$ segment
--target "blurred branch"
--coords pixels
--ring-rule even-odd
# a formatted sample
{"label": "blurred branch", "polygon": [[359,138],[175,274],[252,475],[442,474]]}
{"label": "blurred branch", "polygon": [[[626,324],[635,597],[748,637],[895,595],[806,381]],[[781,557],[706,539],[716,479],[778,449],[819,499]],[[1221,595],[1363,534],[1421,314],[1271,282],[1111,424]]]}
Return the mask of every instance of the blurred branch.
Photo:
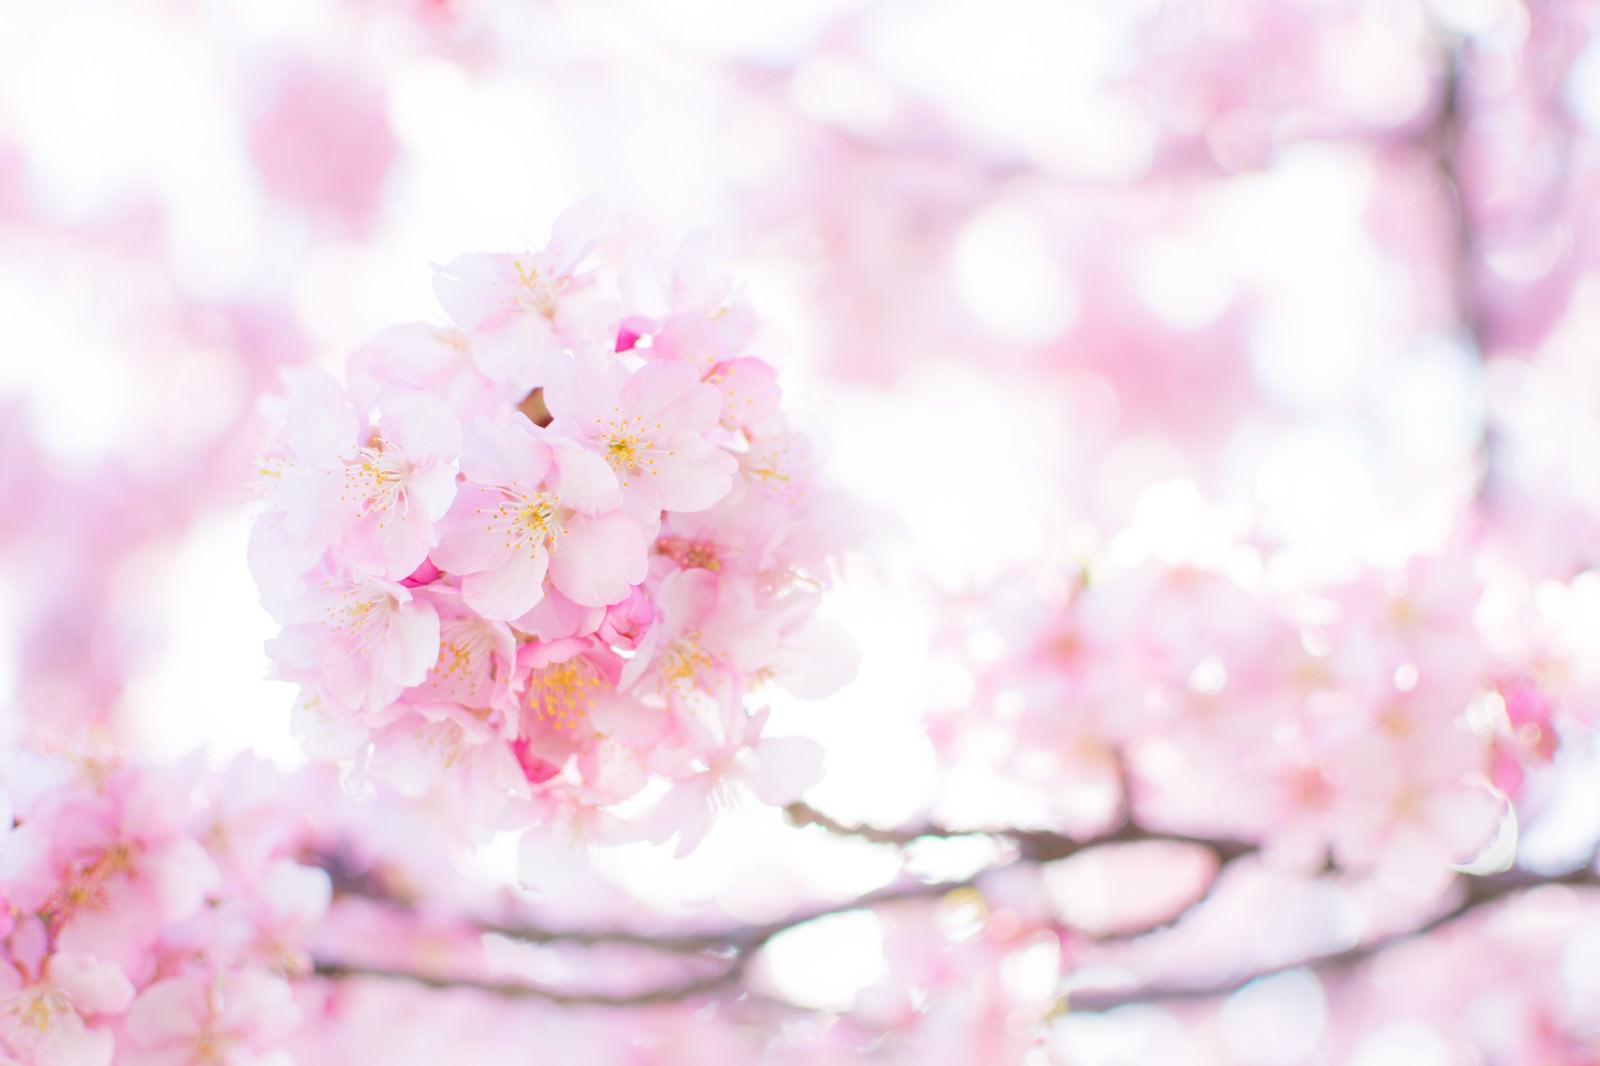
{"label": "blurred branch", "polygon": [[1309,968],[1324,974],[1353,968],[1397,946],[1418,939],[1505,900],[1535,888],[1559,885],[1600,889],[1600,875],[1591,864],[1562,874],[1541,875],[1518,870],[1486,877],[1463,876],[1456,879],[1461,890],[1455,903],[1423,922],[1346,949],[1308,955],[1290,961],[1200,983],[1163,983],[1142,985],[1122,990],[1088,990],[1070,993],[1063,998],[1063,1010],[1095,1013],[1127,1005],[1209,999],[1229,995],[1251,982],[1297,969]]}
{"label": "blurred branch", "polygon": [[744,973],[757,952],[776,936],[821,918],[908,901],[934,899],[955,891],[974,887],[978,880],[998,868],[992,867],[961,880],[888,887],[863,894],[846,901],[803,911],[769,923],[742,925],[714,932],[660,935],[628,930],[557,930],[525,925],[481,924],[476,931],[527,943],[628,946],[722,962],[723,967],[714,974],[627,993],[563,990],[518,981],[446,976],[382,966],[369,966],[322,959],[315,961],[314,974],[329,979],[370,978],[411,982],[425,987],[469,989],[507,998],[532,998],[568,1006],[630,1007],[675,1002],[738,987]]}
{"label": "blurred branch", "polygon": [[985,837],[1010,843],[1016,847],[1020,860],[1037,863],[1059,861],[1105,846],[1145,843],[1165,843],[1192,846],[1211,852],[1220,865],[1257,851],[1256,845],[1247,841],[1220,837],[1207,837],[1174,832],[1151,830],[1130,819],[1124,821],[1117,829],[1090,837],[1078,838],[1051,831],[1015,828],[954,828],[931,824],[909,827],[883,828],[845,824],[801,801],[785,807],[785,813],[796,826],[816,826],[835,834],[881,844],[903,846],[927,839]]}
{"label": "blurred branch", "polygon": [[454,989],[475,991],[507,999],[536,999],[563,1006],[638,1007],[677,1002],[737,987],[748,964],[748,956],[740,953],[726,969],[714,975],[628,993],[610,993],[595,991],[568,991],[519,981],[443,976],[385,967],[354,965],[324,960],[315,962],[314,975],[328,980],[373,979],[402,982],[432,989]]}
{"label": "blurred branch", "polygon": [[[935,900],[962,889],[981,888],[982,881],[1002,870],[1061,860],[1102,847],[1149,842],[1174,843],[1202,848],[1215,857],[1218,866],[1201,891],[1161,922],[1091,938],[1101,944],[1123,943],[1174,927],[1214,893],[1228,865],[1256,853],[1256,846],[1242,841],[1151,831],[1131,821],[1106,834],[1080,839],[1040,830],[1006,829],[957,829],[933,824],[891,828],[846,825],[803,803],[785,809],[792,822],[875,843],[901,847],[922,840],[983,836],[1016,844],[1019,855],[961,879],[889,886],[834,903],[803,910],[770,922],[683,933],[660,933],[634,929],[557,929],[522,923],[468,922],[473,931],[524,943],[632,947],[715,964],[714,973],[623,993],[553,988],[521,981],[447,975],[327,959],[316,960],[314,974],[331,980],[366,978],[407,982],[431,988],[460,988],[507,998],[537,999],[564,1006],[635,1007],[676,1002],[733,990],[743,995],[743,977],[757,953],[776,936],[823,918],[906,902]],[[1199,983],[1161,983],[1116,990],[1074,992],[1068,997],[1071,1010],[1100,1011],[1128,1004],[1206,999],[1230,994],[1249,982],[1302,967],[1327,972],[1353,967],[1397,945],[1425,935],[1526,890],[1553,885],[1600,888],[1600,876],[1591,865],[1549,877],[1518,870],[1487,877],[1460,877],[1456,902],[1430,919],[1369,942]],[[370,880],[341,885],[341,893],[403,908],[405,902],[387,895]]]}
{"label": "blurred branch", "polygon": [[1436,168],[1449,190],[1450,221],[1453,237],[1453,291],[1460,324],[1481,360],[1488,354],[1488,332],[1475,278],[1479,241],[1463,187],[1461,159],[1466,123],[1463,100],[1464,84],[1465,41],[1453,37],[1445,48],[1443,60],[1445,67],[1439,106],[1432,128]]}
{"label": "blurred branch", "polygon": [[887,845],[905,846],[921,840],[984,837],[1011,843],[1018,851],[1018,861],[1035,864],[1067,860],[1078,855],[1110,846],[1151,843],[1175,844],[1201,849],[1213,857],[1215,866],[1202,889],[1164,919],[1094,937],[1099,942],[1113,942],[1148,935],[1172,927],[1212,896],[1229,867],[1238,861],[1259,852],[1255,843],[1224,837],[1208,837],[1148,829],[1132,818],[1131,787],[1123,772],[1124,820],[1117,829],[1090,837],[1077,838],[1049,831],[1012,828],[956,829],[932,824],[887,829],[861,825],[846,825],[802,802],[792,803],[784,811],[796,826],[816,826],[835,834]]}
{"label": "blurred branch", "polygon": [[[1468,122],[1465,98],[1466,38],[1448,34],[1443,49],[1444,75],[1439,105],[1431,131],[1435,154],[1435,167],[1447,190],[1453,245],[1450,251],[1453,265],[1451,281],[1458,325],[1480,363],[1488,358],[1491,346],[1491,330],[1480,295],[1477,274],[1482,246],[1463,181],[1462,154]],[[1480,502],[1491,495],[1496,477],[1497,446],[1487,410],[1483,410],[1480,446],[1483,472],[1478,487]]]}
{"label": "blurred branch", "polygon": [[871,891],[844,901],[804,910],[773,922],[737,926],[715,931],[661,936],[633,931],[608,930],[586,931],[563,931],[516,925],[491,925],[482,927],[483,931],[528,943],[619,944],[676,953],[728,950],[743,952],[758,948],[777,935],[822,918],[904,902],[939,898],[951,892],[974,887],[983,878],[1010,864],[988,867],[964,879],[893,886]]}
{"label": "blurred branch", "polygon": [[[1160,926],[1146,926],[1119,936],[1147,933],[1178,921],[1210,893],[1225,865],[1257,850],[1250,842],[1151,831],[1129,820],[1113,831],[1082,840],[1051,831],[1024,829],[956,829],[935,825],[889,828],[848,826],[802,802],[784,809],[791,822],[874,843],[903,847],[921,840],[985,837],[1013,844],[1018,856],[986,867],[963,879],[888,886],[839,902],[809,908],[771,922],[684,933],[653,932],[635,929],[559,929],[524,923],[469,921],[474,932],[532,944],[561,944],[586,947],[622,946],[721,963],[715,974],[628,993],[565,990],[520,982],[449,976],[319,959],[314,973],[329,979],[369,978],[410,982],[432,988],[466,988],[502,997],[539,999],[560,1005],[630,1007],[685,1000],[737,987],[753,956],[774,937],[826,917],[913,901],[937,899],[956,891],[977,887],[983,879],[1010,867],[1059,861],[1102,847],[1142,843],[1169,843],[1201,848],[1213,856],[1218,866],[1203,890]],[[400,908],[408,907],[406,899],[389,891],[381,874],[353,871],[336,855],[307,857],[331,873],[337,894]]]}

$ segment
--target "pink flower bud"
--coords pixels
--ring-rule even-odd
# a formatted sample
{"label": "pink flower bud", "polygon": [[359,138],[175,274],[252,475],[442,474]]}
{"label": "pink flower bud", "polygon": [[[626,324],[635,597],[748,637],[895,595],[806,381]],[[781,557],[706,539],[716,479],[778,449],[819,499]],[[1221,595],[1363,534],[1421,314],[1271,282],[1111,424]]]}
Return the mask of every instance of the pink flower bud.
{"label": "pink flower bud", "polygon": [[599,635],[611,646],[636,647],[646,631],[655,620],[656,611],[653,603],[640,587],[634,587],[625,599],[609,607],[599,629]]}
{"label": "pink flower bud", "polygon": [[430,560],[425,558],[415,571],[401,581],[401,585],[407,588],[414,588],[430,584],[441,576],[442,571]]}

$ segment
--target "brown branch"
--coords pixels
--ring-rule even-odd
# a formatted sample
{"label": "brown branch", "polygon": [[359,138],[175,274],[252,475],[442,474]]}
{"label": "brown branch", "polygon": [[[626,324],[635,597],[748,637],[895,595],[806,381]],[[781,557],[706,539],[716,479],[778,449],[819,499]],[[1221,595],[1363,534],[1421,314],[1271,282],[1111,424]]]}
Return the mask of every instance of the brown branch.
{"label": "brown branch", "polygon": [[1488,333],[1474,274],[1479,250],[1479,241],[1464,190],[1460,161],[1466,126],[1464,112],[1465,42],[1454,38],[1446,45],[1443,58],[1444,76],[1439,105],[1432,128],[1436,170],[1449,191],[1450,223],[1453,239],[1453,288],[1460,325],[1480,359],[1487,357]]}
{"label": "brown branch", "polygon": [[[1480,364],[1488,359],[1492,343],[1491,325],[1480,295],[1477,275],[1482,247],[1463,177],[1461,161],[1468,123],[1466,112],[1466,39],[1446,34],[1442,51],[1443,75],[1439,106],[1430,130],[1434,149],[1434,166],[1445,189],[1452,238],[1451,257],[1451,286],[1458,326]],[[1501,448],[1487,409],[1480,412],[1482,431],[1478,445],[1482,471],[1476,494],[1479,503],[1491,503],[1496,486]]]}
{"label": "brown branch", "polygon": [[[733,954],[724,967],[709,975],[625,993],[558,989],[522,981],[450,976],[319,959],[315,964],[314,975],[328,980],[367,979],[397,981],[435,989],[463,989],[510,999],[536,999],[558,1005],[621,1008],[669,1004],[725,992],[744,993],[741,982],[757,951],[779,934],[825,916],[937,895],[974,885],[983,874],[962,881],[880,890],[843,903],[772,922],[717,934],[635,941],[632,934],[595,933],[586,943],[632,943],[659,948],[668,943],[733,946]],[[1600,888],[1600,875],[1589,866],[1558,875],[1545,876],[1518,871],[1491,877],[1464,877],[1458,880],[1463,889],[1457,902],[1420,924],[1350,948],[1312,955],[1210,981],[1186,984],[1150,984],[1122,990],[1081,990],[1063,997],[1063,1010],[1098,1012],[1133,1004],[1203,1000],[1228,995],[1250,982],[1303,967],[1325,973],[1353,968],[1400,944],[1410,942],[1532,888],[1553,885]]]}
{"label": "brown branch", "polygon": [[1229,995],[1253,981],[1305,967],[1325,973],[1353,968],[1400,944],[1410,942],[1463,919],[1487,907],[1534,888],[1557,885],[1600,888],[1600,874],[1590,865],[1549,877],[1520,870],[1486,877],[1462,876],[1456,882],[1463,887],[1457,902],[1421,923],[1343,950],[1308,955],[1294,960],[1204,982],[1147,984],[1124,990],[1082,990],[1063,996],[1063,1008],[1071,1011],[1098,1012],[1133,1004],[1203,1000]]}
{"label": "brown branch", "polygon": [[1233,860],[1257,852],[1257,845],[1247,841],[1222,837],[1208,837],[1176,832],[1152,830],[1130,820],[1109,832],[1082,838],[1045,830],[1013,828],[954,828],[933,824],[889,829],[845,824],[801,801],[785,807],[785,812],[792,823],[798,826],[817,826],[837,835],[851,837],[875,843],[902,846],[926,839],[986,837],[1016,846],[1019,860],[1036,863],[1055,862],[1106,846],[1145,843],[1168,843],[1192,846],[1209,852],[1216,857],[1219,867]]}
{"label": "brown branch", "polygon": [[374,979],[405,983],[431,989],[473,991],[508,999],[537,999],[561,1006],[638,1007],[674,1003],[738,987],[748,963],[746,955],[741,954],[724,970],[714,975],[627,993],[563,990],[520,981],[444,976],[385,967],[354,965],[328,960],[316,960],[313,974],[327,980]]}
{"label": "brown branch", "polygon": [[[562,930],[525,924],[473,922],[475,930],[526,943],[632,947],[721,963],[714,974],[626,993],[557,989],[519,981],[447,976],[318,959],[314,973],[328,979],[367,978],[408,982],[431,988],[461,988],[509,998],[537,999],[568,1006],[633,1007],[676,1002],[741,988],[742,977],[755,954],[776,936],[825,917],[913,901],[934,899],[958,890],[978,887],[984,879],[1006,868],[1063,860],[1098,848],[1139,843],[1174,843],[1203,849],[1217,858],[1217,867],[1204,889],[1163,922],[1096,938],[1102,944],[1146,936],[1178,924],[1213,893],[1229,865],[1258,852],[1251,842],[1150,830],[1131,821],[1100,835],[1082,839],[1042,830],[1010,828],[964,829],[932,824],[892,828],[847,825],[801,802],[785,808],[791,822],[878,844],[904,846],[923,840],[985,837],[1013,845],[1018,855],[958,880],[890,886],[835,903],[809,908],[771,922],[676,934],[624,929]],[[1461,896],[1454,905],[1418,925],[1360,945],[1205,982],[1189,984],[1151,984],[1123,990],[1087,990],[1070,994],[1070,1009],[1098,1011],[1133,1003],[1204,999],[1228,994],[1251,981],[1305,966],[1324,971],[1354,966],[1400,943],[1420,937],[1521,891],[1545,885],[1600,886],[1600,878],[1590,865],[1561,875],[1543,876],[1519,870],[1489,877],[1461,877]],[[370,879],[343,881],[344,891],[388,905],[405,905],[381,892]]]}
{"label": "brown branch", "polygon": [[482,924],[478,931],[528,943],[562,943],[584,945],[626,945],[669,953],[692,954],[710,960],[714,951],[733,952],[721,971],[708,976],[627,993],[563,990],[517,981],[454,977],[320,959],[315,962],[314,973],[327,979],[368,978],[405,981],[426,987],[470,989],[507,998],[530,998],[571,1006],[632,1007],[682,1001],[736,987],[757,951],[780,934],[825,917],[910,901],[937,898],[953,891],[974,887],[978,880],[1002,867],[991,867],[961,880],[895,886],[872,891],[842,902],[811,909],[768,923],[743,925],[719,931],[662,936],[623,930],[554,930],[518,925]]}
{"label": "brown branch", "polygon": [[908,901],[937,898],[954,891],[974,887],[979,880],[1012,864],[1008,863],[983,869],[972,876],[958,880],[908,884],[877,889],[847,900],[801,911],[768,923],[739,925],[718,930],[670,935],[659,935],[629,930],[555,930],[512,924],[488,924],[480,926],[482,931],[529,943],[564,943],[584,945],[625,945],[676,953],[704,952],[718,950],[744,951],[760,946],[778,934],[823,918]]}
{"label": "brown branch", "polygon": [[[621,945],[670,954],[696,954],[737,951],[787,930],[832,915],[875,908],[902,901],[931,898],[974,885],[985,876],[1016,863],[1035,864],[1060,861],[1101,847],[1143,843],[1172,843],[1200,848],[1215,856],[1218,874],[1231,861],[1256,852],[1256,845],[1244,841],[1149,830],[1129,821],[1114,831],[1083,839],[1043,830],[1011,828],[991,829],[959,829],[933,825],[893,828],[846,825],[804,803],[792,804],[784,810],[796,826],[817,826],[835,834],[887,845],[904,846],[921,840],[986,837],[1009,844],[1016,850],[1016,857],[985,868],[965,879],[930,883],[916,882],[875,890],[844,901],[804,910],[771,923],[672,933],[638,929],[560,929],[527,923],[466,919],[476,931],[526,943],[589,946]],[[384,905],[404,907],[410,902],[392,892],[380,871],[358,869],[337,853],[306,855],[303,860],[329,871],[337,895],[361,898]],[[1210,887],[1164,924],[1172,924],[1210,892]],[[1131,932],[1149,932],[1152,926]]]}

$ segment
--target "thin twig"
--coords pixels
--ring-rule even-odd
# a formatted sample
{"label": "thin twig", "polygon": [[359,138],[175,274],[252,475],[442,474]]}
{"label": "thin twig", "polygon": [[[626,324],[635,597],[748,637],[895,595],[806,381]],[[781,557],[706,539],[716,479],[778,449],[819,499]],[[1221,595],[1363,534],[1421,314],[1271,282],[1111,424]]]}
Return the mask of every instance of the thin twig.
{"label": "thin twig", "polygon": [[817,826],[835,834],[882,844],[904,845],[927,839],[986,837],[1010,843],[1016,847],[1020,860],[1038,863],[1059,861],[1105,846],[1147,843],[1164,843],[1186,845],[1206,850],[1216,857],[1219,867],[1231,860],[1257,852],[1257,845],[1247,841],[1222,837],[1206,837],[1176,832],[1152,830],[1132,821],[1126,821],[1115,830],[1085,838],[1078,838],[1051,831],[1015,828],[954,828],[932,824],[891,829],[845,824],[806,804],[797,802],[784,808],[791,822],[799,826]]}
{"label": "thin twig", "polygon": [[799,912],[783,919],[707,933],[659,936],[620,930],[562,931],[507,925],[482,925],[478,930],[525,942],[594,945],[628,945],[665,952],[698,953],[700,958],[711,958],[705,952],[732,949],[732,956],[721,971],[708,976],[627,993],[563,990],[517,981],[454,977],[319,958],[313,972],[330,980],[363,977],[409,982],[432,988],[464,988],[509,998],[535,998],[562,1005],[628,1007],[674,1002],[710,994],[737,986],[755,953],[780,934],[825,917],[909,901],[936,898],[961,889],[971,888],[983,877],[1005,867],[990,867],[966,879],[898,886],[876,890],[839,903]]}
{"label": "thin twig", "polygon": [[508,999],[536,999],[563,1006],[638,1007],[678,1002],[737,987],[748,964],[742,954],[723,971],[710,976],[628,993],[562,990],[520,981],[444,976],[385,967],[350,964],[327,960],[316,960],[313,974],[328,980],[373,979],[400,982],[439,990],[468,990]]}
{"label": "thin twig", "polygon": [[1071,992],[1063,999],[1068,1010],[1083,1012],[1098,1012],[1133,1004],[1202,1000],[1228,995],[1250,982],[1305,967],[1324,973],[1353,968],[1396,946],[1420,938],[1508,898],[1538,887],[1558,885],[1600,888],[1600,875],[1589,865],[1562,874],[1546,876],[1517,871],[1486,877],[1462,876],[1457,882],[1464,887],[1456,903],[1423,922],[1350,948],[1304,956],[1295,960],[1202,982],[1149,984],[1121,990],[1086,990]]}

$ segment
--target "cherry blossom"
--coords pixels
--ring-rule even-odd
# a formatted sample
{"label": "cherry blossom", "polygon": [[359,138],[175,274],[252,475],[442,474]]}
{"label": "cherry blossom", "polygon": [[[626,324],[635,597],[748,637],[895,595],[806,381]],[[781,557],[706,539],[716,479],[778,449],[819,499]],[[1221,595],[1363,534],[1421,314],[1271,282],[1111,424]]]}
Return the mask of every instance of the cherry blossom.
{"label": "cherry blossom", "polygon": [[130,1062],[156,1064],[183,1064],[210,1061],[232,1066],[261,1063],[291,1063],[288,1055],[277,1048],[299,1019],[288,984],[259,971],[242,970],[216,977],[202,973],[156,982],[143,991],[128,1014],[127,1029]]}
{"label": "cherry blossom", "polygon": [[443,569],[463,575],[462,596],[470,606],[491,618],[509,621],[524,615],[543,600],[545,581],[578,605],[602,608],[625,597],[630,587],[645,577],[645,538],[633,521],[619,512],[621,497],[616,477],[601,459],[556,433],[480,421],[471,424],[462,468],[467,485],[447,519],[435,560]]}
{"label": "cherry blossom", "polygon": [[489,379],[525,390],[544,383],[566,348],[591,340],[609,316],[607,303],[596,291],[592,274],[579,272],[579,266],[593,248],[606,206],[594,197],[572,207],[555,222],[549,246],[534,255],[463,254],[442,267],[434,284],[440,303],[458,325],[472,333],[471,350],[475,364]]}
{"label": "cherry blossom", "polygon": [[[88,0],[23,13],[0,49],[0,317],[17,352],[0,383],[0,609],[4,808],[0,837],[0,1061],[23,1063],[491,1063],[552,1060],[762,1063],[1591,1063],[1600,1044],[1600,930],[1591,782],[1600,705],[1596,221],[1600,59],[1591,4],[1513,0],[1191,4],[803,5],[781,18],[724,4],[714,33],[666,10],[595,13],[588,4],[344,0],[278,11]],[[247,556],[271,621],[272,688],[262,688],[218,558],[243,555],[232,509],[250,481],[259,509]],[[738,268],[714,271],[703,234],[660,261],[633,240],[711,221]],[[603,183],[620,212],[582,202],[535,248],[548,198]],[[301,746],[226,764],[220,751],[278,731],[274,700]],[[213,749],[161,763],[184,723]],[[304,368],[350,351],[342,377]]]}
{"label": "cherry blossom", "polygon": [[720,407],[716,389],[699,382],[689,365],[673,362],[650,362],[630,373],[618,363],[579,359],[568,374],[555,377],[545,393],[545,403],[555,418],[551,430],[590,441],[617,474],[629,512],[642,522],[652,522],[661,511],[695,512],[709,508],[728,494],[736,464],[734,456],[716,446],[706,435],[717,425]]}

